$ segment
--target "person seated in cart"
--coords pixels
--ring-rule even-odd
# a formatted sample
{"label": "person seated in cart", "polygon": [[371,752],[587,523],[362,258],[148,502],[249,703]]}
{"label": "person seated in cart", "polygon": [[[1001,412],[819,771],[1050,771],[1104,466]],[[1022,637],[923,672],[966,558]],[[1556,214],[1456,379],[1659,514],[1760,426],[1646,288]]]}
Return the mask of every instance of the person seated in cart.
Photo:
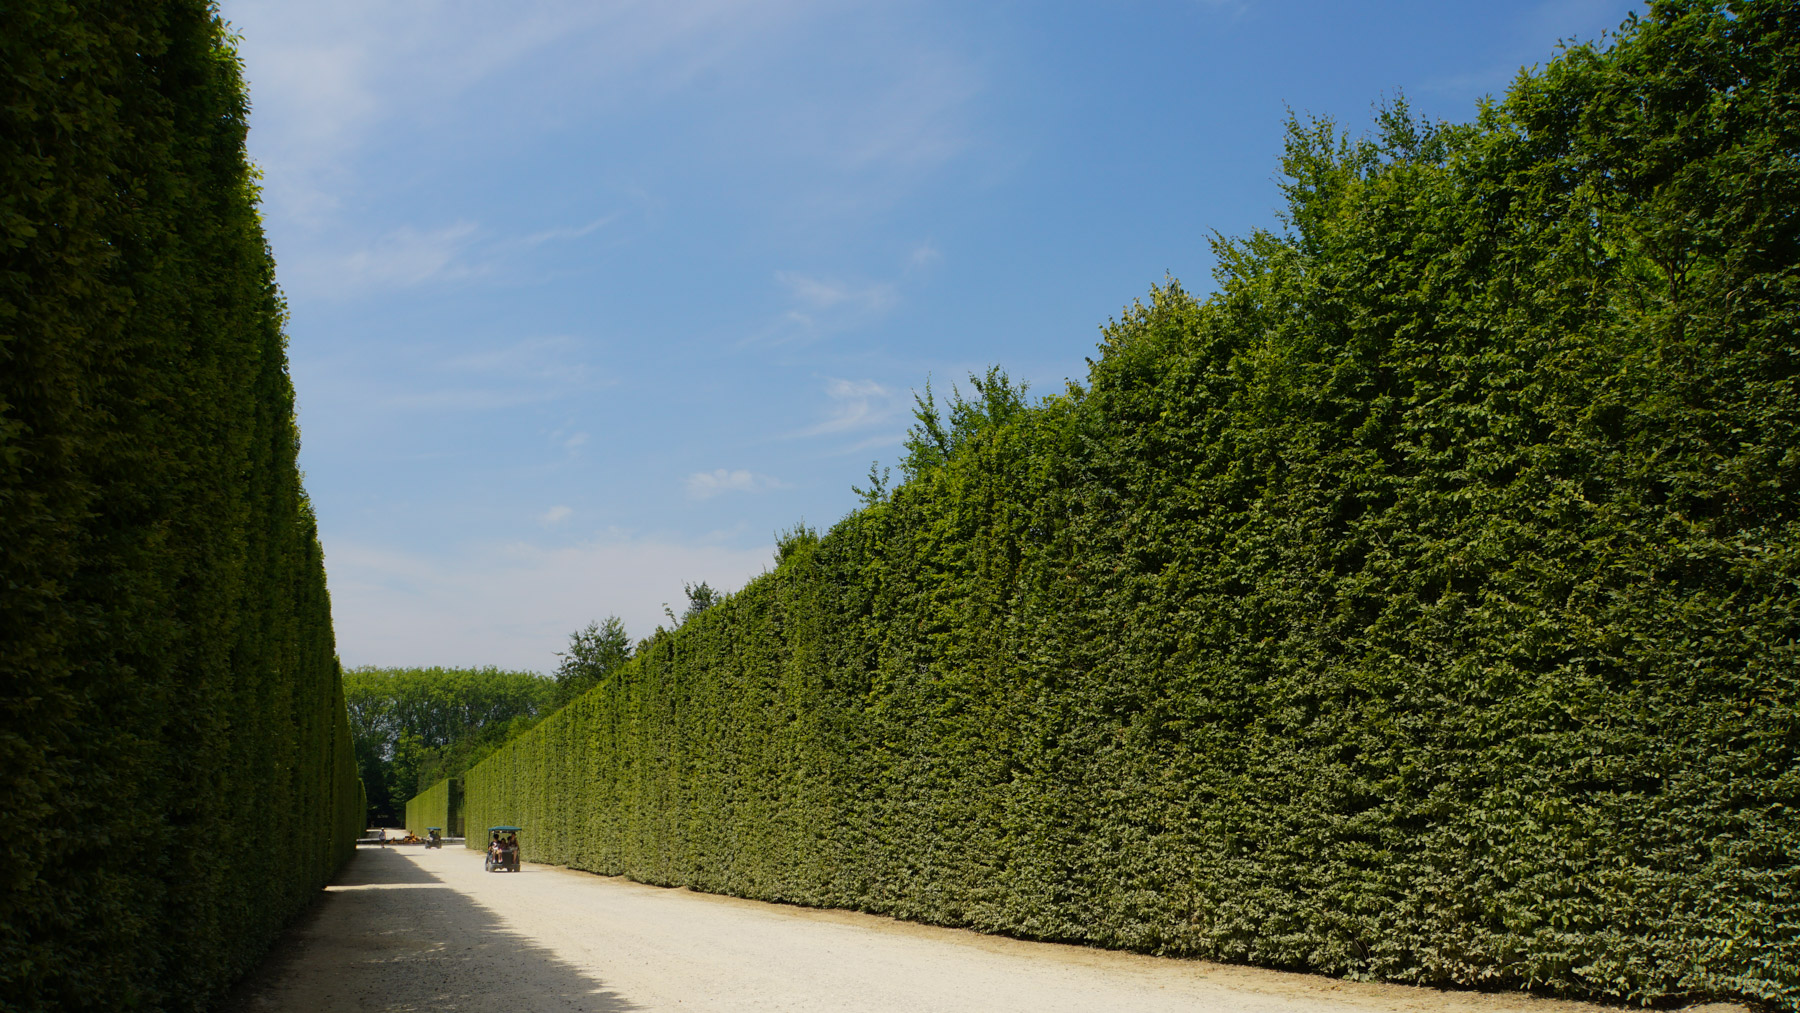
{"label": "person seated in cart", "polygon": [[442,840],[440,832],[441,828],[435,827],[427,827],[428,831],[425,846],[428,848],[442,848]]}
{"label": "person seated in cart", "polygon": [[517,834],[523,828],[503,825],[490,828],[490,844],[486,867],[489,872],[498,869],[519,872],[519,847]]}

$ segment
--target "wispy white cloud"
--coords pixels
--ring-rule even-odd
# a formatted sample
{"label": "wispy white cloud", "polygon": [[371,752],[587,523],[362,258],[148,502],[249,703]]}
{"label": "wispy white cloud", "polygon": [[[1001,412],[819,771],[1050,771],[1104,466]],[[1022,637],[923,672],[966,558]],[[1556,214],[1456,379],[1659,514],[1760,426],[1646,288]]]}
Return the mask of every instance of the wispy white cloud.
{"label": "wispy white cloud", "polygon": [[546,526],[556,525],[568,519],[573,513],[572,507],[564,505],[557,505],[552,507],[539,516],[539,522]]}
{"label": "wispy white cloud", "polygon": [[[470,407],[498,407],[555,401],[607,385],[607,380],[596,378],[580,341],[560,335],[528,338],[454,355],[438,363],[434,372],[442,377],[479,377],[477,388],[488,395]],[[564,448],[573,451],[588,439],[585,432],[571,432],[561,439]]]}
{"label": "wispy white cloud", "polygon": [[[671,5],[639,0],[521,0],[500,6],[471,0],[309,0],[223,0],[222,11],[238,32],[253,101],[251,153],[264,170],[265,214],[291,298],[359,298],[391,289],[449,282],[507,283],[540,277],[522,264],[543,246],[609,233],[631,242],[633,212],[593,209],[565,224],[507,222],[502,211],[474,209],[481,223],[416,221],[398,228],[378,208],[398,206],[374,181],[391,188],[407,159],[479,137],[523,144],[588,123],[603,129],[617,117],[663,107],[683,126],[668,143],[795,180],[789,193],[774,195],[789,216],[837,223],[844,208],[885,205],[985,136],[973,116],[983,81],[976,65],[905,17],[890,18],[896,31],[836,87],[818,88],[802,66],[843,14],[816,0],[698,0]],[[854,328],[898,303],[896,287],[792,273],[781,281],[793,301],[757,338],[791,342]],[[457,173],[423,162],[405,175],[431,185]],[[694,115],[694,103],[716,109],[722,84],[738,84],[729,91],[732,115]],[[635,180],[603,182],[609,201],[629,200]]]}
{"label": "wispy white cloud", "polygon": [[856,283],[793,271],[776,272],[775,280],[786,291],[788,306],[776,320],[744,340],[742,344],[768,343],[777,345],[819,338],[869,324],[887,314],[901,301],[898,288],[893,282],[872,282]]}
{"label": "wispy white cloud", "polygon": [[551,242],[569,241],[585,237],[612,223],[620,217],[616,213],[606,215],[579,226],[547,229],[521,238],[517,243],[523,247],[535,247]]}
{"label": "wispy white cloud", "polygon": [[979,90],[979,84],[969,67],[940,51],[921,52],[883,91],[859,103],[844,130],[839,155],[849,167],[886,172],[898,170],[911,174],[935,168],[951,159],[969,146],[971,129],[966,122],[965,110]]}
{"label": "wispy white cloud", "polygon": [[493,411],[553,401],[567,393],[551,389],[464,387],[423,387],[392,389],[375,401],[382,407],[399,411],[444,412]]}
{"label": "wispy white cloud", "polygon": [[833,452],[840,455],[857,454],[870,450],[882,449],[899,445],[906,436],[901,430],[888,433],[869,437]]}
{"label": "wispy white cloud", "polygon": [[828,310],[845,307],[869,313],[878,313],[893,307],[898,300],[895,286],[890,283],[878,283],[854,285],[831,279],[810,276],[790,271],[777,272],[776,279],[787,289],[798,304],[812,310]]}
{"label": "wispy white cloud", "polygon": [[551,445],[563,451],[572,459],[580,454],[580,450],[590,441],[590,433],[576,429],[577,419],[569,418],[560,426],[548,432],[546,438]]}
{"label": "wispy white cloud", "polygon": [[581,341],[568,335],[550,335],[520,339],[454,355],[440,361],[436,366],[440,371],[527,380],[555,380],[565,384],[582,384],[588,379],[589,367],[581,357]]}
{"label": "wispy white cloud", "polygon": [[[399,355],[342,354],[328,363],[301,363],[296,366],[316,379],[306,385],[309,390],[329,389],[338,398],[353,402],[358,411],[373,407],[395,411],[438,413],[488,411],[555,402],[611,385],[617,381],[593,368],[586,343],[569,336],[547,336],[496,342],[430,358],[431,346],[407,348]],[[550,442],[572,453],[589,441],[588,432],[576,430],[572,420],[547,435]],[[333,377],[332,385],[316,382],[320,374]]]}
{"label": "wispy white cloud", "polygon": [[479,230],[474,223],[464,221],[424,231],[408,226],[397,228],[348,253],[311,252],[284,261],[282,277],[285,288],[311,296],[343,298],[365,294],[371,291],[413,287],[429,283],[461,279],[484,270],[466,256]]}
{"label": "wispy white cloud", "polygon": [[871,380],[830,379],[826,384],[827,418],[795,434],[801,438],[845,433],[886,423],[894,417],[898,406],[896,393],[890,388]]}
{"label": "wispy white cloud", "polygon": [[[282,279],[288,290],[310,296],[345,299],[444,282],[464,282],[474,277],[512,277],[529,252],[551,243],[570,242],[592,235],[620,219],[617,212],[574,226],[553,228],[518,236],[493,236],[474,222],[462,221],[428,230],[406,225],[369,238],[347,252],[311,248],[283,260]],[[358,239],[353,229],[346,234]]]}
{"label": "wispy white cloud", "polygon": [[690,498],[700,500],[708,499],[726,492],[739,492],[752,493],[786,487],[780,480],[743,469],[727,469],[721,468],[708,472],[699,472],[689,475],[685,482],[687,493]]}
{"label": "wispy white cloud", "polygon": [[[266,169],[279,212],[310,222],[337,208],[336,196],[355,176],[353,155],[389,124],[425,122],[477,89],[522,78],[549,83],[541,92],[563,107],[610,102],[626,105],[680,88],[742,52],[758,53],[765,40],[809,5],[803,2],[708,0],[671,4],[644,2],[591,3],[586,0],[520,0],[502,5],[466,0],[401,0],[381,4],[361,0],[223,0],[222,12],[239,34],[254,105],[252,151]],[[537,115],[556,116],[557,108],[537,108]]]}

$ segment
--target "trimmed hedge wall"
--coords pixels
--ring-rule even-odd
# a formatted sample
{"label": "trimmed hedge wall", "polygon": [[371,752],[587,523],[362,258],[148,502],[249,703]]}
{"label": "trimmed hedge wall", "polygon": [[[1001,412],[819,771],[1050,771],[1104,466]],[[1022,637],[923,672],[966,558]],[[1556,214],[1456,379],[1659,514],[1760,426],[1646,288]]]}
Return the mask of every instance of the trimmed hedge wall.
{"label": "trimmed hedge wall", "polygon": [[459,778],[446,778],[408,801],[405,810],[405,827],[408,832],[421,838],[425,838],[427,829],[434,826],[441,828],[444,837],[463,836],[465,832],[462,808],[462,785]]}
{"label": "trimmed hedge wall", "polygon": [[18,0],[0,18],[0,536],[0,804],[8,828],[7,861],[0,863],[0,1005],[10,1011],[207,1009],[352,852],[362,817],[319,545],[296,465],[297,437],[278,295],[255,207],[256,184],[244,157],[245,99],[235,56],[209,4],[193,0],[91,4]]}
{"label": "trimmed hedge wall", "polygon": [[1394,107],[1368,142],[1295,122],[1286,162],[1290,232],[1219,244],[1221,293],[1202,305],[1170,283],[1109,328],[1088,385],[1026,409],[993,376],[941,424],[914,431],[907,482],[816,540],[788,539],[778,568],[671,633],[658,632],[618,674],[467,774],[470,825],[519,822],[527,859],[768,900],[853,908],[991,932],[1390,980],[1646,1001],[1687,994],[1745,995],[1800,1009],[1800,452],[1796,293],[1800,291],[1800,9],[1789,3],[1657,3],[1604,50],[1568,50],[1466,126],[1421,125]]}

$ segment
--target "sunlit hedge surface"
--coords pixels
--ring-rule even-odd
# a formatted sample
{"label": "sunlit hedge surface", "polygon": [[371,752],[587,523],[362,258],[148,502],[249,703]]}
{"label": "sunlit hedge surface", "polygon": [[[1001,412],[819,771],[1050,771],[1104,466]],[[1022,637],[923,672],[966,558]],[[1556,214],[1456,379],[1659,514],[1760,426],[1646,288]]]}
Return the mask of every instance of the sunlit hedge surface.
{"label": "sunlit hedge surface", "polygon": [[464,833],[461,784],[454,778],[447,777],[405,803],[405,827],[408,832],[424,839],[429,828],[438,826],[445,837],[460,836]]}
{"label": "sunlit hedge surface", "polygon": [[1220,293],[1200,304],[1171,283],[1109,327],[1087,385],[1028,408],[991,382],[945,426],[914,431],[905,481],[816,540],[789,538],[778,568],[671,633],[655,636],[621,672],[468,774],[470,825],[519,822],[527,859],[756,898],[861,909],[992,932],[1390,980],[1646,1000],[1697,992],[1759,997],[1800,1009],[1800,721],[1800,391],[1796,391],[1800,9],[1789,3],[1657,4],[1604,51],[1568,50],[1466,126],[1428,127],[1391,108],[1367,143],[1297,122],[1286,161],[1290,230],[1220,244]]}
{"label": "sunlit hedge surface", "polygon": [[363,821],[319,548],[295,461],[297,442],[278,295],[254,204],[255,182],[244,158],[245,100],[236,60],[206,2],[14,0],[0,14],[0,808],[7,838],[0,866],[0,1007],[10,1011],[207,1009],[347,857]]}

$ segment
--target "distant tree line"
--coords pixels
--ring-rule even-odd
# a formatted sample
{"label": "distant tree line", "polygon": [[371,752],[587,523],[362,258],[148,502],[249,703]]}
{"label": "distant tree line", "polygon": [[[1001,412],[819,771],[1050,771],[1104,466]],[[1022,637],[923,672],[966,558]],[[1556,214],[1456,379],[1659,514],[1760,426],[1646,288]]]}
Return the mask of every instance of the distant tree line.
{"label": "distant tree line", "polygon": [[471,824],[520,823],[528,859],[769,900],[846,907],[1012,935],[1391,980],[1648,1002],[1717,994],[1800,1008],[1800,344],[1800,7],[1790,1],[1655,0],[1603,47],[1569,47],[1462,125],[1420,122],[1397,100],[1362,139],[1323,121],[1292,120],[1283,168],[1287,227],[1216,243],[1219,291],[1202,302],[1171,280],[1108,326],[1086,382],[1032,403],[997,370],[945,404],[923,394],[897,487],[872,474],[860,509],[819,537],[801,528],[782,536],[776,569],[646,642],[586,693],[467,772],[465,800]]}
{"label": "distant tree line", "polygon": [[345,671],[344,688],[358,769],[369,794],[370,819],[384,826],[401,826],[407,800],[445,778],[455,776],[512,737],[522,733],[555,706],[559,684],[536,673],[487,667],[474,669],[362,667]]}
{"label": "distant tree line", "polygon": [[363,819],[315,525],[296,466],[297,432],[282,329],[284,310],[256,211],[256,178],[245,158],[246,100],[237,57],[211,5],[201,0],[12,0],[0,14],[0,808],[7,838],[0,864],[0,1007],[10,1011],[209,1010],[348,857]]}
{"label": "distant tree line", "polygon": [[[490,667],[474,669],[421,668],[407,669],[364,667],[346,672],[345,684],[359,772],[369,788],[371,817],[393,826],[404,820],[409,800],[431,792],[430,812],[449,812],[455,795],[443,781],[454,778],[502,745],[533,727],[539,719],[596,686],[632,656],[633,647],[620,618],[611,616],[574,632],[551,677]],[[707,584],[687,585],[689,617],[703,611],[720,597]]]}

